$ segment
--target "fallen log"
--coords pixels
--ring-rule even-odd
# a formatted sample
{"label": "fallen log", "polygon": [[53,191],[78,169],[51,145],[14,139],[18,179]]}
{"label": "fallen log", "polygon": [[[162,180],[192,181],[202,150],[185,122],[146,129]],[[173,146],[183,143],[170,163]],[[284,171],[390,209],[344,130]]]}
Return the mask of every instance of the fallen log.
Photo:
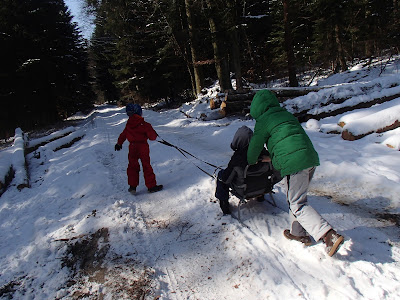
{"label": "fallen log", "polygon": [[[306,95],[311,92],[315,92],[328,87],[307,87],[309,88],[301,87],[289,87],[285,88],[266,88],[273,92],[276,96],[280,102],[282,102],[288,99]],[[253,97],[259,90],[255,89],[253,90],[235,91],[226,93],[225,101],[252,101]]]}
{"label": "fallen log", "polygon": [[342,132],[342,138],[346,140],[353,141],[375,132],[380,133],[392,130],[400,127],[400,105],[398,105],[375,113],[353,121],[345,125]]}
{"label": "fallen log", "polygon": [[[367,108],[377,104],[383,103],[400,97],[400,94],[394,94],[396,95],[387,96],[370,100],[370,101],[363,102],[350,106],[341,107],[327,112],[322,112],[318,114],[309,114],[308,110],[292,113],[297,117],[300,122],[305,122],[310,119],[314,119],[319,120],[330,116],[334,116],[350,111],[357,109],[363,108]],[[341,100],[336,99],[334,103]]]}
{"label": "fallen log", "polygon": [[372,106],[372,107],[360,110],[343,115],[338,121],[338,125],[343,128],[346,124],[358,119],[363,118],[369,115],[371,115],[385,109],[400,105],[400,96],[399,98],[392,100],[382,104]]}
{"label": "fallen log", "polygon": [[48,136],[41,138],[35,140],[29,141],[25,150],[25,155],[29,154],[35,151],[40,147],[45,145],[58,139],[64,138],[76,130],[74,127],[69,127],[57,132],[52,133]]}
{"label": "fallen log", "polygon": [[12,166],[15,171],[14,181],[16,186],[18,190],[22,190],[23,188],[30,187],[26,160],[25,155],[25,145],[26,147],[25,135],[19,127],[15,131],[14,146],[13,144],[14,150],[12,158]]}
{"label": "fallen log", "polygon": [[395,121],[393,124],[386,126],[383,128],[378,129],[374,131],[370,131],[366,133],[360,134],[358,135],[351,132],[349,131],[351,130],[346,129],[342,131],[342,139],[352,141],[360,139],[366,136],[375,132],[376,133],[381,133],[395,129],[400,127],[400,123],[399,121]]}
{"label": "fallen log", "polygon": [[279,98],[293,98],[306,95],[311,92],[316,92],[320,90],[327,88],[331,86],[323,86],[319,87],[294,87],[274,88],[268,88],[268,90],[272,91]]}
{"label": "fallen log", "polygon": [[82,134],[84,135],[78,136],[74,138],[70,141],[62,145],[61,145],[54,149],[54,152],[58,151],[62,149],[71,147],[74,144],[83,138],[86,135]]}
{"label": "fallen log", "polygon": [[354,141],[362,138],[369,134],[373,133],[374,132],[370,132],[365,134],[357,135],[353,135],[350,131],[346,130],[344,130],[341,135],[342,139],[350,141]]}

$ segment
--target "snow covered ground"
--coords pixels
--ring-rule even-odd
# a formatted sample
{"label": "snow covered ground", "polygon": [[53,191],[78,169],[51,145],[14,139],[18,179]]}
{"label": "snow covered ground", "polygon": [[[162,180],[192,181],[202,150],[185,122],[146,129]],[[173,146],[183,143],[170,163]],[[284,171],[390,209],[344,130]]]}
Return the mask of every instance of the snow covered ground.
{"label": "snow covered ground", "polygon": [[[309,201],[347,240],[334,258],[327,257],[323,243],[316,243],[309,247],[285,239],[282,233],[288,226],[287,206],[282,182],[275,187],[277,208],[266,202],[249,202],[242,210],[242,218],[248,228],[229,216],[223,216],[214,197],[215,181],[193,165],[197,164],[211,173],[215,170],[196,159],[187,159],[174,149],[157,142],[150,142],[151,159],[158,183],[164,185],[164,191],[149,195],[141,179],[136,197],[128,194],[126,172],[128,148],[126,142],[120,152],[114,152],[114,145],[127,120],[124,109],[108,106],[101,106],[73,132],[84,137],[70,147],[56,151],[50,146],[45,146],[28,155],[31,188],[19,190],[13,184],[0,198],[0,299],[316,299],[399,299],[400,295],[400,167],[400,152],[386,146],[385,142],[390,136],[394,138],[400,134],[394,131],[381,134],[374,133],[356,141],[345,141],[339,135],[323,133],[317,129],[324,126],[334,126],[345,114],[303,124],[320,156],[321,164],[317,169],[311,187]],[[245,120],[232,117],[206,122],[186,117],[181,111],[197,114],[207,110],[207,103],[194,102],[174,110],[153,111],[144,109],[144,118],[152,124],[161,138],[212,164],[226,166],[232,153],[229,146],[236,130],[243,125],[254,128],[254,120]],[[239,200],[231,196],[231,207],[235,212]],[[336,84],[346,80],[336,77]],[[398,76],[394,70],[391,76]]]}

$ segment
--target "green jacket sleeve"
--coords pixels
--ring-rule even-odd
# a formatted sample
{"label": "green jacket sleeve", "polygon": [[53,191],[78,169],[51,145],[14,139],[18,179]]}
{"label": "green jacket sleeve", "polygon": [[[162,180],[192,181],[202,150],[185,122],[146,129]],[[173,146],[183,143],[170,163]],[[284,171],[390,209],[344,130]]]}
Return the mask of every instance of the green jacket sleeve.
{"label": "green jacket sleeve", "polygon": [[251,139],[249,145],[247,155],[247,160],[249,165],[254,164],[256,163],[261,152],[264,147],[264,145],[267,141],[269,137],[270,136],[258,128],[257,124],[256,124],[253,137]]}

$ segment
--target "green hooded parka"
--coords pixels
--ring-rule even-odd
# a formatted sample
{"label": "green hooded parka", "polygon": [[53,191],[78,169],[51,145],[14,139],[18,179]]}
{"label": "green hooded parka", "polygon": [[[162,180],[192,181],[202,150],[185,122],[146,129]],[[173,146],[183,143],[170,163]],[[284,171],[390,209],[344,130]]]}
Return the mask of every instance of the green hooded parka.
{"label": "green hooded parka", "polygon": [[248,164],[255,164],[265,143],[271,156],[272,163],[275,168],[280,171],[282,177],[293,174],[305,169],[319,165],[319,157],[313,146],[311,141],[299,122],[292,114],[280,106],[279,102],[275,95],[269,90],[261,90],[255,94],[251,105],[250,112],[251,116],[257,121],[254,130],[254,134],[250,142],[247,154]]}

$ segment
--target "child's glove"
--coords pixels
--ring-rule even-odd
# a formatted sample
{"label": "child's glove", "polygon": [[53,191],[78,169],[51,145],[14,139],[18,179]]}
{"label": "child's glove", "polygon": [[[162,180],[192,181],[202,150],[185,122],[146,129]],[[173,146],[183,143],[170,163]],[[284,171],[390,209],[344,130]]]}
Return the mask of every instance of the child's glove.
{"label": "child's glove", "polygon": [[122,148],[122,146],[118,144],[116,144],[115,147],[115,151],[120,151]]}

